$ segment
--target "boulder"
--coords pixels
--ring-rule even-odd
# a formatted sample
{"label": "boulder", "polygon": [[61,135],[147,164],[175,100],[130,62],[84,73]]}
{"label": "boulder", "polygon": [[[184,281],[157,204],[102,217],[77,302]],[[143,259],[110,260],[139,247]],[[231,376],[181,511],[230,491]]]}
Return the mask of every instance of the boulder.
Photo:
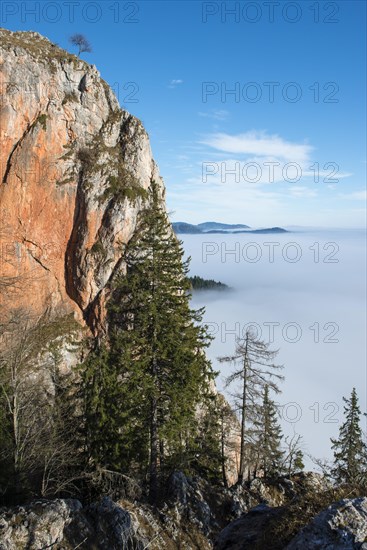
{"label": "boulder", "polygon": [[277,517],[281,513],[279,508],[272,508],[265,504],[261,504],[250,510],[250,511],[231,523],[221,531],[214,544],[214,550],[253,550],[261,540],[262,535],[270,521]]}
{"label": "boulder", "polygon": [[59,499],[52,501],[42,500],[34,502],[26,506],[0,510],[0,550],[37,550],[49,548],[56,550],[71,550],[77,547],[83,550],[91,549],[106,550],[143,550],[149,541],[139,535],[133,524],[130,513],[107,497],[100,502],[84,507],[77,499],[63,500]]}
{"label": "boulder", "polygon": [[346,499],[338,502],[330,506],[327,510],[323,511],[314,518],[311,523],[302,530],[288,545],[286,550],[348,550],[359,549],[367,550],[367,497],[362,498]]}

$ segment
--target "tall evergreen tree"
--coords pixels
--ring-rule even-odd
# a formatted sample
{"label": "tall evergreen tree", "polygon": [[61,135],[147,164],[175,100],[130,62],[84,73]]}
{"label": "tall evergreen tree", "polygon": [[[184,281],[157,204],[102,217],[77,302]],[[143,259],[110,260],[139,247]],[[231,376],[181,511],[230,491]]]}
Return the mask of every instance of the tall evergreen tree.
{"label": "tall evergreen tree", "polygon": [[91,469],[102,467],[113,470],[119,469],[121,465],[121,449],[120,434],[123,421],[122,393],[120,387],[118,371],[110,361],[110,354],[108,348],[104,345],[91,350],[81,367],[82,387],[79,395],[82,405],[84,420],[83,438],[86,457],[86,462],[90,464]]}
{"label": "tall evergreen tree", "polygon": [[257,429],[258,466],[263,472],[264,477],[275,475],[279,475],[282,467],[282,459],[284,454],[281,448],[282,433],[278,418],[278,413],[276,405],[269,395],[269,386],[265,385],[262,405],[259,409],[259,415],[254,423]]}
{"label": "tall evergreen tree", "polygon": [[339,439],[331,439],[332,445],[334,452],[334,466],[332,473],[337,482],[344,483],[359,484],[367,475],[367,449],[364,441],[360,424],[360,417],[361,413],[355,388],[353,388],[350,399],[343,397],[343,399],[346,404],[344,407],[345,421],[341,426],[339,430]]}
{"label": "tall evergreen tree", "polygon": [[200,406],[200,411],[198,415],[198,419],[196,433],[192,443],[190,443],[191,453],[195,456],[191,463],[196,473],[208,480],[210,480],[214,483],[222,481],[222,467],[223,461],[221,445],[221,433],[222,429],[221,422],[222,396],[213,394],[213,396]]}
{"label": "tall evergreen tree", "polygon": [[[172,232],[157,185],[152,181],[149,201],[140,213],[136,232],[124,250],[125,272],[114,280],[109,308],[109,348],[102,366],[97,357],[87,369],[88,395],[93,397],[88,415],[92,420],[89,433],[98,433],[97,457],[102,464],[111,455],[113,467],[128,471],[134,468],[144,476],[148,473],[151,500],[156,501],[159,488],[159,480],[163,470],[173,462],[178,466],[187,454],[188,442],[194,440],[197,405],[209,391],[209,380],[214,376],[204,352],[209,340],[204,327],[200,324],[203,312],[190,310],[189,299],[188,262],[183,262],[183,247]],[[103,385],[108,385],[108,390],[103,392]],[[109,425],[113,427],[112,432],[107,430]],[[102,372],[107,372],[108,381]]]}

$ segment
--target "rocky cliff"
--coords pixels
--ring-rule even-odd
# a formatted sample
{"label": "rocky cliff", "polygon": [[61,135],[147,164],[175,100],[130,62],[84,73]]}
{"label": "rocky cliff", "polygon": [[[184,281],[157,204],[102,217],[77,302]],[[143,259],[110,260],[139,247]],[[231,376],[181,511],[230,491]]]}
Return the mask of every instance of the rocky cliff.
{"label": "rocky cliff", "polygon": [[95,67],[61,49],[37,33],[0,30],[0,143],[0,215],[0,280],[8,291],[0,296],[3,309],[9,307],[25,307],[37,314],[45,311],[72,312],[95,333],[103,329],[104,311],[108,283],[121,266],[121,247],[132,236],[144,193],[152,180],[157,181],[164,197],[164,187],[152,155],[148,136],[140,121],[121,108],[115,96]]}

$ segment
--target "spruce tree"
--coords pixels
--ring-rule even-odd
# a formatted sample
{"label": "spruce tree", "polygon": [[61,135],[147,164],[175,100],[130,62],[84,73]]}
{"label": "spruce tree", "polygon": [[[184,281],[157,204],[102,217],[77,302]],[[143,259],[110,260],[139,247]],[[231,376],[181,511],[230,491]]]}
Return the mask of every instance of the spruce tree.
{"label": "spruce tree", "polygon": [[334,452],[334,466],[332,474],[336,481],[340,483],[360,484],[367,475],[367,452],[366,445],[363,439],[362,431],[360,425],[360,417],[361,413],[355,388],[353,388],[350,399],[343,397],[343,399],[346,404],[344,407],[345,421],[341,426],[339,430],[339,439],[331,439],[332,445]]}
{"label": "spruce tree", "polygon": [[259,415],[254,423],[257,429],[257,438],[258,466],[263,472],[265,478],[270,476],[279,475],[282,467],[282,459],[284,454],[281,448],[282,432],[278,419],[278,413],[276,405],[269,395],[269,386],[265,385],[262,405],[259,409]]}
{"label": "spruce tree", "polygon": [[191,463],[187,465],[188,474],[190,472],[190,467],[201,476],[213,483],[217,483],[222,481],[222,468],[223,460],[221,446],[221,433],[222,429],[221,422],[221,396],[213,394],[211,398],[206,400],[206,403],[201,405],[197,425],[195,436],[188,446],[192,456]]}
{"label": "spruce tree", "polygon": [[86,457],[86,462],[90,464],[91,469],[101,468],[113,470],[118,470],[121,466],[121,451],[120,432],[123,420],[122,393],[119,384],[118,370],[110,363],[110,353],[107,347],[103,345],[92,350],[81,367],[82,386],[80,393],[80,398],[82,405],[84,420],[83,438]]}
{"label": "spruce tree", "polygon": [[[214,376],[204,352],[209,340],[204,327],[200,324],[203,312],[190,310],[189,299],[188,262],[183,262],[183,248],[173,233],[157,186],[153,181],[150,190],[150,199],[139,215],[136,231],[123,252],[125,272],[116,277],[112,285],[108,319],[109,327],[109,348],[99,374],[99,361],[94,359],[88,371],[89,394],[93,397],[91,433],[98,430],[97,456],[100,463],[109,457],[115,468],[149,477],[149,493],[153,503],[157,500],[160,478],[170,467],[179,466],[189,444],[195,437],[197,405],[209,392],[209,382]],[[103,372],[107,373],[107,381]]]}

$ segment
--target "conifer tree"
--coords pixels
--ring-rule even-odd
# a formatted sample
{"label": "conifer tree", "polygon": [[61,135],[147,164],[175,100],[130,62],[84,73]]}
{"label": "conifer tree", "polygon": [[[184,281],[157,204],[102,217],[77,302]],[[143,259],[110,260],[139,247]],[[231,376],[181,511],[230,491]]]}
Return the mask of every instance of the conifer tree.
{"label": "conifer tree", "polygon": [[303,461],[304,459],[303,453],[301,449],[297,449],[295,456],[294,465],[294,470],[297,471],[301,471],[303,470],[305,466]]}
{"label": "conifer tree", "polygon": [[264,391],[263,402],[259,410],[259,415],[254,423],[257,429],[257,436],[258,466],[263,472],[265,478],[269,476],[276,475],[280,473],[282,466],[282,459],[284,454],[281,448],[282,432],[279,424],[277,407],[269,395],[269,386],[265,384]]}
{"label": "conifer tree", "polygon": [[118,370],[111,364],[109,350],[104,345],[91,350],[81,368],[82,385],[80,395],[83,410],[84,424],[83,437],[87,463],[90,463],[91,469],[104,468],[114,470],[119,469],[121,465],[120,429],[123,423],[122,393],[119,384]]}
{"label": "conifer tree", "polygon": [[331,439],[332,445],[334,452],[334,467],[331,473],[338,483],[360,484],[367,474],[367,449],[364,441],[360,424],[360,417],[361,413],[355,388],[353,388],[350,399],[343,397],[343,399],[346,404],[344,407],[345,421],[341,426],[339,430],[339,439]]}
{"label": "conifer tree", "polygon": [[209,393],[209,382],[214,376],[204,352],[209,340],[204,327],[200,325],[203,312],[190,310],[189,299],[188,262],[184,262],[182,245],[173,234],[156,184],[152,181],[149,201],[140,213],[135,233],[124,250],[123,257],[127,270],[116,278],[111,289],[112,293],[109,308],[109,348],[102,367],[96,358],[88,369],[88,394],[93,397],[91,433],[98,434],[97,456],[100,463],[110,456],[114,467],[149,477],[149,491],[152,502],[157,500],[160,477],[172,464],[178,466],[195,434],[197,405]]}
{"label": "conifer tree", "polygon": [[[221,448],[221,433],[222,429],[221,422],[221,396],[213,394],[211,398],[201,405],[196,432],[193,442],[188,448],[194,456],[191,465],[196,473],[208,480],[212,480],[213,484],[222,480],[222,466],[223,460]],[[190,464],[188,468],[190,474]]]}

